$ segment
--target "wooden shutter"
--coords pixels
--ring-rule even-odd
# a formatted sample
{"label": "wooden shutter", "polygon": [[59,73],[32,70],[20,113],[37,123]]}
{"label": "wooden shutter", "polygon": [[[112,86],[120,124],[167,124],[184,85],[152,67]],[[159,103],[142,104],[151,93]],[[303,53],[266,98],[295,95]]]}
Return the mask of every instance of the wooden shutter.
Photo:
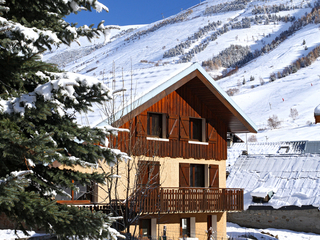
{"label": "wooden shutter", "polygon": [[179,128],[178,115],[169,115],[168,120],[168,138],[170,139],[177,140],[179,136]]}
{"label": "wooden shutter", "polygon": [[156,161],[150,161],[148,165],[149,169],[148,168],[149,176],[149,184],[153,184],[158,185],[160,184],[159,178],[160,173],[159,168],[160,170],[160,163]]}
{"label": "wooden shutter", "polygon": [[190,185],[190,164],[188,163],[180,163],[179,166],[179,187],[189,187]]}
{"label": "wooden shutter", "polygon": [[209,123],[208,121],[207,128],[207,141],[210,143],[216,142],[217,140],[217,132],[215,128],[213,127],[212,122],[211,120]]}
{"label": "wooden shutter", "polygon": [[138,170],[137,181],[138,185],[146,185],[148,182],[149,173],[148,168],[148,162],[146,161],[139,161],[138,164]]}
{"label": "wooden shutter", "polygon": [[160,183],[159,179],[160,173],[160,163],[156,161],[139,161],[138,164],[138,168],[137,183],[144,186],[154,184],[159,185]]}
{"label": "wooden shutter", "polygon": [[217,165],[209,165],[209,187],[218,188],[219,188],[219,166]]}
{"label": "wooden shutter", "polygon": [[136,117],[136,136],[146,136],[147,134],[147,114],[141,114]]}
{"label": "wooden shutter", "polygon": [[180,119],[180,140],[189,140],[189,117],[187,117],[181,116]]}

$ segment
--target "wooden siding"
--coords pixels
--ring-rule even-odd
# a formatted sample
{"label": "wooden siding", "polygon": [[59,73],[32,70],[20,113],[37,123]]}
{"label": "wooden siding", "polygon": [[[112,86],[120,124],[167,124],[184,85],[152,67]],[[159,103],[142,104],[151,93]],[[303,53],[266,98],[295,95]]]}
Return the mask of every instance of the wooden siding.
{"label": "wooden siding", "polygon": [[[144,111],[134,118],[122,125],[121,128],[131,129],[131,134],[125,133],[119,133],[119,140],[116,147],[123,151],[134,155],[157,156],[161,157],[207,159],[225,160],[227,157],[227,143],[226,139],[227,131],[227,126],[215,115],[206,102],[202,101],[195,95],[190,87],[185,85],[171,93]],[[148,112],[162,113],[167,115],[167,133],[169,141],[146,140],[146,117]],[[197,118],[206,118],[206,141],[209,145],[193,144],[188,143],[187,138],[188,130],[182,133],[180,127],[181,121],[185,122],[188,117]]]}

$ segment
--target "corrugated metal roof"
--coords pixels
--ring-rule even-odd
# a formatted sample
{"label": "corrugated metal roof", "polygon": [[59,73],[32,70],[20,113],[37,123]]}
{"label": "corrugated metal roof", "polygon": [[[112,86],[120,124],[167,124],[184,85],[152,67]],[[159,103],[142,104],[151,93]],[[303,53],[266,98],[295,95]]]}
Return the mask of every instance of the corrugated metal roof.
{"label": "corrugated metal roof", "polygon": [[320,153],[320,141],[308,141],[305,149],[305,153]]}
{"label": "corrugated metal roof", "polygon": [[[243,155],[237,159],[227,180],[227,188],[244,188],[244,198],[245,210],[251,205],[263,205],[272,206],[276,208],[293,205],[300,206],[306,206],[310,205],[316,207],[320,207],[320,154],[281,154],[271,155]],[[272,191],[275,193],[268,203],[253,203],[252,198],[250,194],[257,189],[261,192],[261,189],[264,189],[266,193]]]}

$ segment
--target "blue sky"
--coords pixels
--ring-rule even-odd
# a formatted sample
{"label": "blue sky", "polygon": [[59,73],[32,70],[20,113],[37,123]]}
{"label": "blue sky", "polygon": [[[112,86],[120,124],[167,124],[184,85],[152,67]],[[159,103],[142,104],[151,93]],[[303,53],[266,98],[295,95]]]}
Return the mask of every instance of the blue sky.
{"label": "blue sky", "polygon": [[[143,24],[151,23],[161,19],[165,16],[165,18],[180,12],[182,8],[184,10],[201,2],[199,0],[110,0],[98,0],[109,8],[109,13],[105,12],[97,13],[94,9],[92,12],[84,11],[77,14],[73,14],[67,17],[66,20],[68,22],[78,23],[78,27],[85,24],[89,25],[93,23],[96,25],[102,20],[106,20],[105,21],[104,25],[117,25],[122,26],[126,25]],[[201,0],[202,3],[205,0]]]}

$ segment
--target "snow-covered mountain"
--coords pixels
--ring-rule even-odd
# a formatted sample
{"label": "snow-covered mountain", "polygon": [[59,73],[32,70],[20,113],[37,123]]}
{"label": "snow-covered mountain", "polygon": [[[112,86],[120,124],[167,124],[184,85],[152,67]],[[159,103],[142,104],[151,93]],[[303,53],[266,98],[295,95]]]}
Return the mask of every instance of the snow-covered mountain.
{"label": "snow-covered mountain", "polygon": [[[256,137],[258,142],[269,141],[320,140],[320,124],[314,124],[314,110],[320,102],[320,27],[319,0],[266,0],[262,1],[238,0],[233,1],[221,0],[207,0],[178,14],[154,23],[146,25],[121,27],[121,30],[112,30],[110,40],[106,45],[102,45],[104,39],[98,39],[91,43],[83,40],[80,46],[75,44],[68,48],[62,48],[44,54],[43,59],[49,62],[55,63],[65,70],[96,77],[112,86],[112,80],[117,74],[119,83],[124,72],[128,72],[133,76],[136,71],[152,67],[156,68],[165,65],[181,64],[187,62],[198,62],[203,65],[212,77],[216,78],[220,85],[258,126],[259,131]],[[273,125],[279,125],[275,128],[269,126],[268,120],[271,116]],[[243,139],[255,139],[249,135],[239,135]]]}

